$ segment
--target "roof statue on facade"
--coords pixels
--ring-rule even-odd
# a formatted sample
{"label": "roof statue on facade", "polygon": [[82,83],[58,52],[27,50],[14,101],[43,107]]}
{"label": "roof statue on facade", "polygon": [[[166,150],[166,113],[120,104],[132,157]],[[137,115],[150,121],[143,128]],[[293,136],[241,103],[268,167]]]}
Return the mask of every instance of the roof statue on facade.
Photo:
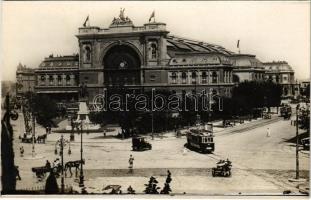
{"label": "roof statue on facade", "polygon": [[119,18],[115,18],[114,16],[114,18],[110,26],[110,27],[117,26],[121,26],[128,25],[133,26],[133,24],[131,20],[132,19],[129,19],[126,15],[126,18],[124,14],[125,8],[122,9],[121,7],[120,11]]}
{"label": "roof statue on facade", "polygon": [[121,7],[120,10],[119,18],[124,21],[125,19],[124,14],[125,8],[122,9]]}

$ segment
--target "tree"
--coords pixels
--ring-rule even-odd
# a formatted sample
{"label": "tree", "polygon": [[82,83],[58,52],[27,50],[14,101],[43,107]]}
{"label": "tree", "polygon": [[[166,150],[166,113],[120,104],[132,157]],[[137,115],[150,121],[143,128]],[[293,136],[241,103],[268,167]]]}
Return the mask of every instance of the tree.
{"label": "tree", "polygon": [[307,88],[302,89],[301,87],[300,91],[301,95],[302,95],[308,98],[309,100],[310,98],[310,84],[309,84],[305,87]]}
{"label": "tree", "polygon": [[281,85],[273,83],[274,82],[269,81],[267,82],[263,82],[262,87],[263,92],[264,90],[265,103],[264,101],[266,108],[267,106],[270,110],[270,107],[279,107],[281,102],[282,90],[282,89]]}
{"label": "tree", "polygon": [[160,193],[163,194],[168,194],[172,191],[170,187],[170,182],[172,181],[171,174],[171,173],[168,169],[167,173],[168,173],[165,184],[164,183],[164,188],[162,189]]}
{"label": "tree", "polygon": [[310,129],[310,112],[309,107],[301,107],[299,110],[298,118],[299,116],[298,122],[299,128],[306,130],[307,130],[308,133]]}
{"label": "tree", "polygon": [[267,107],[270,109],[270,107],[278,107],[280,104],[282,91],[281,86],[270,81],[264,82],[246,81],[241,83],[233,89],[232,98],[233,103],[235,104],[235,108],[240,111],[238,113],[247,114],[251,114],[254,109],[258,108]]}
{"label": "tree", "polygon": [[36,95],[32,93],[27,93],[26,96],[29,102],[30,106],[30,112],[34,112],[38,123],[44,126],[50,126],[52,123],[52,119],[58,116],[58,110],[56,102],[47,96],[45,95]]}
{"label": "tree", "polygon": [[157,185],[158,181],[152,176],[151,176],[149,181],[148,184],[145,184],[146,187],[144,191],[146,195],[147,194],[159,194],[158,189],[160,189],[160,187],[157,187]]}

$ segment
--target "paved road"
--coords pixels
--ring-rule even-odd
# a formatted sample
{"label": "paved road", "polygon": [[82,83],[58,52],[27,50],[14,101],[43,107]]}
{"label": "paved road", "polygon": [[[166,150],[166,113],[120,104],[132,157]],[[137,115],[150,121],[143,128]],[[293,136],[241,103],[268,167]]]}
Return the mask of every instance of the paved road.
{"label": "paved road", "polygon": [[[113,138],[103,138],[102,133],[84,134],[84,156],[86,163],[84,167],[85,171],[86,185],[94,187],[96,191],[104,185],[111,184],[120,184],[123,188],[131,184],[139,191],[143,191],[144,184],[148,182],[148,176],[154,175],[164,182],[166,169],[172,169],[174,180],[172,186],[174,192],[181,193],[185,192],[195,194],[236,194],[240,193],[261,194],[280,194],[286,189],[295,190],[295,185],[288,184],[286,180],[292,174],[295,167],[295,148],[285,141],[295,135],[295,128],[290,126],[290,122],[277,119],[263,121],[255,121],[236,127],[218,131],[215,138],[216,150],[213,154],[202,154],[192,151],[184,152],[185,137],[175,138],[172,133],[167,133],[163,139],[149,140],[153,147],[151,151],[139,152],[131,152],[131,139],[121,140]],[[20,145],[24,146],[26,156],[22,157],[16,152],[16,163],[20,166],[22,179],[16,186],[21,188],[45,184],[35,179],[29,168],[44,165],[46,159],[51,161],[59,156],[54,154],[55,142],[61,135],[56,133],[48,135],[47,144],[36,144],[37,157],[31,158],[31,144],[20,144],[17,138],[23,127],[22,118],[14,122],[15,138],[15,151],[17,152]],[[233,161],[233,176],[229,178],[211,178],[210,169],[215,166],[216,161],[221,158],[228,158]],[[72,155],[65,154],[65,161],[80,159],[80,141],[76,134],[76,141],[71,144]],[[300,165],[306,175],[309,169],[309,154],[301,154]],[[135,159],[134,164],[135,172],[133,176],[127,175],[128,159],[131,153]],[[266,137],[266,127],[271,128],[271,137]],[[66,178],[66,184],[74,183],[74,178]],[[43,134],[45,129],[37,126],[38,134]],[[69,139],[69,133],[64,137]],[[242,132],[237,131],[239,128]]]}

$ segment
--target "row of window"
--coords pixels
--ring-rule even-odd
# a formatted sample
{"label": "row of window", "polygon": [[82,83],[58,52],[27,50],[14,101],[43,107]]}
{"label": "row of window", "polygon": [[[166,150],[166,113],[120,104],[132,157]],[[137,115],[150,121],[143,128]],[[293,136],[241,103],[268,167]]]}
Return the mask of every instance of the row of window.
{"label": "row of window", "polygon": [[69,62],[44,62],[40,65],[43,67],[54,67],[52,66],[56,67],[59,66],[57,67],[64,66],[62,67],[68,66],[66,67],[73,66],[78,66],[78,62],[71,62],[67,61]]}
{"label": "row of window", "polygon": [[263,79],[263,74],[261,73],[254,73],[253,75],[253,79],[258,80],[259,79]]}
{"label": "row of window", "polygon": [[[199,83],[203,84],[212,83],[219,83],[219,73],[215,71],[204,71],[199,75],[198,76],[197,72],[181,72],[180,78],[179,80],[178,72],[171,72],[170,81],[171,84],[179,84],[177,83],[185,84],[192,83],[190,84],[195,84]],[[223,79],[225,83],[230,83],[232,79],[232,72],[226,71],[224,71],[224,79]]]}
{"label": "row of window", "polygon": [[71,75],[67,75],[64,77],[61,75],[57,75],[56,80],[54,76],[55,75],[50,75],[47,77],[44,75],[43,74],[40,78],[40,85],[46,85],[46,80],[48,80],[48,84],[52,86],[53,85],[57,85],[61,86],[65,85],[68,86],[72,85],[72,81],[70,80],[75,80],[75,76],[73,75],[72,79],[70,76]]}
{"label": "row of window", "polygon": [[269,80],[273,81],[277,83],[287,83],[292,80],[290,80],[291,78],[293,81],[293,78],[288,76],[289,75],[266,75],[266,79]]}
{"label": "row of window", "polygon": [[117,76],[115,77],[110,77],[108,78],[108,82],[106,82],[110,85],[121,85],[119,84],[124,85],[122,84],[127,85],[139,84],[139,78],[134,76]]}

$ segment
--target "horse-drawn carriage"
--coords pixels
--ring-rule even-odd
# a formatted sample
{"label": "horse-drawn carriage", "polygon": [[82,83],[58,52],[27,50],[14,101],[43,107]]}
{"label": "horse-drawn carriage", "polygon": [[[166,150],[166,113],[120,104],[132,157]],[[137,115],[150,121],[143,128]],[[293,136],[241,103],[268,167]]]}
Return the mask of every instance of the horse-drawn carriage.
{"label": "horse-drawn carriage", "polygon": [[36,137],[32,137],[34,136],[30,133],[24,133],[23,136],[19,136],[19,140],[20,139],[22,143],[33,143],[31,142],[38,143],[45,143],[46,137],[47,139],[47,134],[42,135],[38,135],[36,139]]}
{"label": "horse-drawn carriage", "polygon": [[225,160],[221,160],[218,162],[217,163],[217,167],[213,168],[212,169],[212,173],[213,177],[218,176],[227,177],[231,176],[231,169],[232,165],[231,164],[231,160],[230,162],[227,158],[226,162]]}
{"label": "horse-drawn carriage", "polygon": [[[36,177],[41,179],[44,178],[47,172],[53,171],[57,179],[62,171],[62,166],[59,162],[59,158],[54,161],[53,167],[52,168],[50,164],[46,164],[45,166],[38,167],[34,167],[31,169],[34,174],[35,172]],[[69,161],[65,163],[64,167],[64,171],[66,178],[67,176],[67,171],[71,172],[70,173],[70,178],[72,175],[73,174],[71,169],[74,168],[75,168],[75,174],[77,178],[78,169],[80,169],[81,164],[81,160],[77,160],[75,161]],[[82,164],[85,164],[85,162],[83,159]]]}
{"label": "horse-drawn carriage", "polygon": [[31,169],[34,174],[35,172],[36,177],[40,179],[45,177],[46,173],[51,172],[49,171],[53,171],[57,178],[58,177],[59,177],[62,168],[60,164],[58,165],[57,165],[53,167],[48,166],[34,167]]}
{"label": "horse-drawn carriage", "polygon": [[22,143],[32,143],[32,142],[36,143],[36,139],[34,138],[32,134],[28,133],[24,133],[23,136],[18,137],[20,138]]}
{"label": "horse-drawn carriage", "polygon": [[41,143],[45,144],[45,141],[47,137],[47,134],[43,134],[45,135],[41,135],[37,136],[37,140],[36,138],[37,143]]}
{"label": "horse-drawn carriage", "polygon": [[144,137],[133,137],[132,140],[132,147],[133,151],[139,151],[150,150],[152,149],[152,145],[148,142],[146,141]]}

